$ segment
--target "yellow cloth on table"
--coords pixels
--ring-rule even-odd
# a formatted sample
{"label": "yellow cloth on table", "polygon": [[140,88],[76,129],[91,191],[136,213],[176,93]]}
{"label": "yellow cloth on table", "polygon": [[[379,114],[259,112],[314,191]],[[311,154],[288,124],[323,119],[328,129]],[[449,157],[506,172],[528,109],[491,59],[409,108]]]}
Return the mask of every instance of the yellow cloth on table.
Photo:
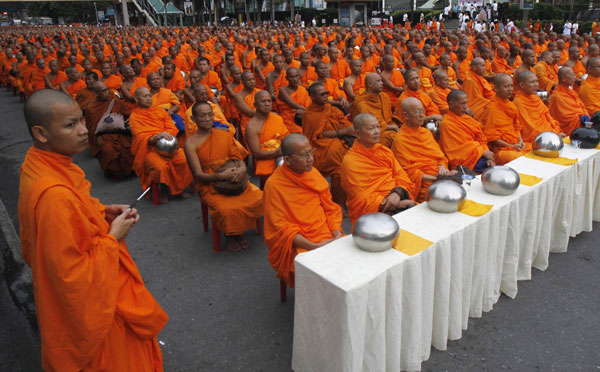
{"label": "yellow cloth on table", "polygon": [[521,173],[519,173],[520,179],[520,184],[522,185],[529,186],[533,186],[539,183],[544,179],[539,177],[538,177]]}
{"label": "yellow cloth on table", "polygon": [[568,166],[577,163],[578,159],[572,159],[561,157],[553,158],[549,158],[536,155],[532,152],[530,152],[523,156],[533,159],[547,162],[560,165]]}
{"label": "yellow cloth on table", "polygon": [[[570,137],[565,137],[563,140],[564,143],[567,144],[571,144],[571,142]],[[596,147],[596,149],[600,149],[600,142]]]}
{"label": "yellow cloth on table", "polygon": [[463,213],[470,216],[477,217],[481,216],[487,213],[492,209],[493,205],[489,205],[483,204],[467,199],[464,204],[459,210],[459,212]]}
{"label": "yellow cloth on table", "polygon": [[433,245],[433,242],[402,229],[400,229],[400,232],[393,245],[393,248],[401,252],[410,256],[414,255],[424,250]]}

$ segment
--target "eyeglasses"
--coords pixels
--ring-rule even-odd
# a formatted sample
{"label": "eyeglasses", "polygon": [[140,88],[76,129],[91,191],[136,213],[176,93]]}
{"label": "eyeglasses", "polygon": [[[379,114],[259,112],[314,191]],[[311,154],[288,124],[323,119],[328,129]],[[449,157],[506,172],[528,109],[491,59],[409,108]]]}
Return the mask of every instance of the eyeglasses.
{"label": "eyeglasses", "polygon": [[289,156],[293,156],[298,157],[304,160],[308,160],[309,158],[313,157],[314,151],[316,150],[312,149],[311,150],[303,154],[299,155],[293,154]]}
{"label": "eyeglasses", "polygon": [[327,91],[323,91],[325,92],[322,92],[318,95],[323,96],[329,96],[329,92]]}

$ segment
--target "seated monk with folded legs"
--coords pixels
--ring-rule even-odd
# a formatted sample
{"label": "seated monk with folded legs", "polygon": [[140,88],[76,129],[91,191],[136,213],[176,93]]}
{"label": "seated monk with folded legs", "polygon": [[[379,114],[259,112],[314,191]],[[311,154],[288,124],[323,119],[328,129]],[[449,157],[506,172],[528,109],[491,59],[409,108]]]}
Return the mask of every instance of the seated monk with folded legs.
{"label": "seated monk with folded legs", "polygon": [[278,278],[282,279],[290,287],[294,287],[294,259],[297,254],[318,248],[343,236],[341,207],[333,202],[327,181],[313,166],[313,150],[308,139],[302,134],[292,133],[282,140],[281,148],[284,158],[284,164],[276,169],[266,183],[264,193],[264,204],[265,210],[264,223],[265,243],[269,249],[268,259]]}
{"label": "seated monk with folded legs", "polygon": [[423,202],[426,198],[427,191],[432,182],[436,181],[441,176],[451,176],[456,174],[456,171],[450,171],[447,169],[448,165],[448,161],[435,139],[431,131],[422,126],[425,110],[420,100],[413,97],[409,97],[401,102],[401,107],[405,120],[405,124],[400,128],[392,146],[392,150],[396,158],[408,175],[415,186],[415,190],[414,195],[417,202]]}
{"label": "seated monk with folded legs", "polygon": [[[263,194],[261,190],[249,182],[247,170],[243,160],[249,154],[234,137],[233,132],[213,127],[214,119],[213,106],[207,102],[199,101],[191,107],[193,121],[197,126],[197,131],[186,140],[184,149],[187,161],[197,182],[197,188],[203,202],[208,205],[212,222],[220,232],[225,234],[227,241],[227,248],[231,251],[237,251],[249,247],[249,242],[243,236],[243,232],[254,228],[257,219],[263,215]],[[230,162],[233,166],[227,167]]]}
{"label": "seated monk with folded legs", "polygon": [[559,122],[561,131],[569,136],[573,130],[581,126],[583,118],[594,113],[589,113],[585,105],[576,91],[572,88],[576,82],[576,76],[572,69],[565,66],[560,69],[558,73],[559,82],[550,98],[549,111],[553,118]]}
{"label": "seated monk with folded legs", "polygon": [[135,93],[137,105],[130,117],[130,126],[133,137],[132,152],[135,156],[133,166],[134,170],[140,179],[142,189],[149,187],[153,182],[158,184],[160,192],[160,202],[163,204],[168,202],[168,188],[172,195],[181,194],[182,199],[190,196],[185,190],[192,183],[193,177],[187,164],[183,149],[177,148],[174,152],[167,156],[159,154],[155,145],[162,138],[169,140],[173,139],[178,132],[170,116],[162,107],[152,106],[152,95],[149,89],[145,87],[139,87]]}
{"label": "seated monk with folded legs", "polygon": [[342,186],[347,194],[348,215],[353,226],[359,217],[365,214],[380,212],[391,214],[396,213],[417,204],[413,201],[414,185],[400,165],[389,148],[380,143],[381,129],[376,117],[367,113],[363,113],[356,116],[353,122],[356,141],[347,153],[342,163],[341,176]]}

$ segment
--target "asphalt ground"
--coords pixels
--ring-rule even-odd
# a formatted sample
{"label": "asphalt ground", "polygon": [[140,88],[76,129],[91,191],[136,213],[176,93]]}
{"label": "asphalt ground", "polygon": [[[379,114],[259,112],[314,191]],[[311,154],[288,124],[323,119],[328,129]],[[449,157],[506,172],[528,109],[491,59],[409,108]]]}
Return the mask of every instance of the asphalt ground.
{"label": "asphalt ground", "polygon": [[[203,233],[200,204],[196,197],[188,200],[174,199],[165,205],[155,206],[148,199],[137,203],[142,218],[127,239],[128,247],[149,289],[169,315],[170,320],[159,336],[163,350],[165,371],[290,371],[293,327],[294,293],[288,289],[288,301],[282,304],[279,300],[279,283],[267,261],[267,249],[255,230],[246,232],[252,247],[239,253],[228,252],[223,245],[221,253],[213,254],[211,232]],[[513,300],[502,296],[492,312],[484,314],[481,319],[471,319],[462,339],[450,342],[446,351],[432,350],[431,358],[421,366],[424,371],[600,371],[600,224],[595,223],[595,230],[572,239],[567,253],[550,255],[550,268],[544,272],[534,270],[531,281],[519,282],[519,295]],[[19,99],[1,89],[0,97],[0,196],[18,233],[17,208],[19,167],[30,144]],[[3,277],[0,279],[0,371],[39,371],[39,340],[20,311],[16,308]],[[92,184],[92,194],[104,203],[131,203],[142,190],[136,177],[116,182],[105,179],[95,159],[86,151],[73,159],[84,170]],[[2,240],[0,247],[4,254],[6,247]],[[348,221],[344,228],[349,231]]]}

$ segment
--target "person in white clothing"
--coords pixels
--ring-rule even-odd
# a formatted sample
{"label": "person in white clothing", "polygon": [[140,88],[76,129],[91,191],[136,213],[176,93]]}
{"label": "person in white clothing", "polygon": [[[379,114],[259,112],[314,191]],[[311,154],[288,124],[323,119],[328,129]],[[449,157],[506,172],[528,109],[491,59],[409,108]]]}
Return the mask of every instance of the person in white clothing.
{"label": "person in white clothing", "polygon": [[563,35],[570,35],[571,33],[572,25],[570,21],[568,20],[567,20],[564,25],[563,28]]}
{"label": "person in white clothing", "polygon": [[576,21],[572,23],[572,27],[571,32],[572,35],[577,35],[579,26],[577,21]]}

